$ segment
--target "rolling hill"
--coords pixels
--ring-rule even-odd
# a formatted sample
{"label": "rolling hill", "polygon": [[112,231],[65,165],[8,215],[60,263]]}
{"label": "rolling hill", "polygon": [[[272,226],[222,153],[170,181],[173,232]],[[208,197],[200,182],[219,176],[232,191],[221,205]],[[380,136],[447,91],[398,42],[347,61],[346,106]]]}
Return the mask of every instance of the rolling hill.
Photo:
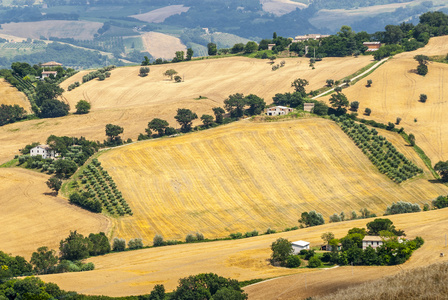
{"label": "rolling hill", "polygon": [[270,244],[281,236],[291,241],[302,240],[310,241],[312,246],[319,246],[322,242],[320,237],[322,233],[331,231],[338,237],[344,236],[351,227],[362,227],[373,219],[368,219],[337,223],[332,223],[320,226],[239,240],[233,240],[195,244],[189,244],[146,249],[106,255],[89,259],[97,267],[93,272],[70,273],[40,276],[44,281],[57,283],[61,288],[87,294],[117,296],[144,294],[149,292],[155,284],[164,284],[167,290],[172,290],[178,283],[178,279],[193,274],[205,272],[213,272],[223,276],[243,280],[258,278],[270,278],[278,276],[292,274],[296,275],[281,277],[246,287],[245,291],[249,294],[249,299],[262,300],[281,299],[297,299],[334,292],[341,288],[347,287],[419,267],[439,262],[448,262],[448,257],[439,257],[440,252],[446,252],[444,245],[445,228],[448,217],[446,209],[410,214],[389,216],[397,228],[404,229],[410,239],[421,235],[426,243],[415,252],[408,262],[400,266],[382,267],[340,267],[327,270],[305,269],[289,269],[272,267],[267,261],[271,253]]}
{"label": "rolling hill", "polygon": [[[184,239],[187,233],[201,232],[208,238],[224,237],[232,233],[256,230],[264,231],[269,227],[280,229],[296,226],[301,211],[317,210],[327,218],[334,213],[357,211],[365,207],[377,214],[383,214],[387,206],[396,201],[403,201],[423,203],[448,192],[447,186],[427,182],[431,177],[430,173],[400,185],[395,184],[385,176],[380,174],[367,158],[334,122],[317,118],[309,118],[296,121],[269,123],[240,122],[193,134],[144,142],[108,151],[98,158],[114,179],[134,213],[133,217],[114,220],[116,229],[113,236],[128,239],[138,237],[150,244],[155,234],[161,234],[167,239]],[[397,135],[394,141],[398,149],[423,168],[422,163],[411,148],[407,147],[402,139]]]}
{"label": "rolling hill", "polygon": [[20,92],[15,88],[13,87],[7,82],[2,78],[0,81],[0,106],[1,104],[8,105],[16,105],[16,104],[24,108],[27,112],[31,112],[31,107],[30,103],[24,94]]}
{"label": "rolling hill", "polygon": [[36,251],[38,247],[47,246],[53,249],[58,249],[59,241],[67,237],[70,231],[76,230],[83,234],[102,231],[107,232],[110,228],[111,224],[108,218],[102,215],[90,213],[82,209],[68,203],[66,199],[52,195],[45,183],[49,176],[32,171],[16,168],[0,168],[0,176],[1,186],[0,201],[2,209],[0,232],[2,239],[0,251],[17,255],[22,255],[29,259],[32,252]]}
{"label": "rolling hill", "polygon": [[[425,77],[414,73],[418,63],[412,58],[417,54],[432,55],[445,55],[448,51],[447,43],[448,37],[444,36],[431,39],[427,46],[414,52],[402,53],[397,55],[379,68],[372,74],[352,87],[343,91],[350,101],[360,101],[360,107],[359,112],[363,112],[367,106],[373,111],[370,117],[366,117],[383,123],[395,122],[397,117],[403,118],[398,127],[404,127],[407,133],[415,134],[417,144],[422,148],[432,161],[433,165],[440,160],[448,160],[448,151],[446,137],[448,133],[448,120],[444,117],[448,109],[448,87],[445,83],[448,78],[448,64],[434,63],[429,63],[429,72]],[[428,98],[426,103],[419,102],[419,94],[427,94]],[[366,79],[371,79],[374,84],[369,88],[365,87]]]}

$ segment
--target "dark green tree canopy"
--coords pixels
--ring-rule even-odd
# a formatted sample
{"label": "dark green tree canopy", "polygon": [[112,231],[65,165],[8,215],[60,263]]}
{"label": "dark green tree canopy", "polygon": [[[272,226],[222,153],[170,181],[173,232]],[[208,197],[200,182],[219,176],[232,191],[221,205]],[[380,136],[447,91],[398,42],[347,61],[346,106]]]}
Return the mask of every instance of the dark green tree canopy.
{"label": "dark green tree canopy", "polygon": [[264,110],[266,106],[265,100],[253,94],[251,94],[247,96],[246,95],[245,100],[247,105],[249,105],[248,114],[251,115],[256,115],[261,114]]}
{"label": "dark green tree canopy", "polygon": [[70,109],[69,105],[63,102],[59,101],[55,99],[47,99],[42,102],[40,116],[43,118],[53,118],[65,116],[67,115]]}
{"label": "dark green tree canopy", "polygon": [[444,182],[448,182],[448,161],[440,161],[434,166],[434,170],[439,173],[441,177]]}
{"label": "dark green tree canopy", "polygon": [[80,100],[76,105],[76,109],[77,109],[76,113],[79,114],[87,114],[90,110],[91,106],[90,103],[85,100]]}
{"label": "dark green tree canopy", "polygon": [[54,177],[49,178],[46,183],[49,188],[55,191],[56,195],[57,195],[62,185],[62,181],[58,178],[53,176]]}
{"label": "dark green tree canopy", "polygon": [[337,94],[332,94],[330,99],[329,100],[329,101],[333,108],[337,110],[338,112],[345,113],[347,108],[349,104],[349,102],[345,94],[341,93],[335,93]]}
{"label": "dark green tree canopy", "polygon": [[305,79],[297,78],[291,84],[291,88],[292,86],[295,90],[295,91],[299,93],[304,97],[306,96],[306,92],[305,87],[306,86],[310,83]]}
{"label": "dark green tree canopy", "polygon": [[72,260],[70,261],[80,260],[89,257],[89,250],[92,246],[91,242],[81,234],[77,233],[77,231],[73,231],[75,232],[70,232],[69,236],[65,240],[61,240],[59,249],[60,251],[60,260]]}
{"label": "dark green tree canopy", "polygon": [[211,110],[213,110],[215,117],[215,122],[219,124],[221,124],[223,121],[223,116],[225,112],[225,110],[221,107],[215,107]]}
{"label": "dark green tree canopy", "polygon": [[315,211],[312,211],[308,212],[304,212],[301,214],[301,218],[299,220],[299,224],[300,222],[303,226],[308,227],[320,225],[324,224],[325,222],[323,218],[322,214],[318,213]]}
{"label": "dark green tree canopy", "polygon": [[181,125],[181,131],[183,132],[187,132],[191,130],[192,122],[194,120],[198,118],[197,114],[193,112],[189,109],[182,108],[177,110],[177,114],[175,117],[176,121]]}
{"label": "dark green tree canopy", "polygon": [[121,138],[118,136],[123,133],[124,130],[123,127],[117,126],[119,125],[107,124],[105,128],[105,132],[107,137],[108,137],[110,142],[118,141],[119,139],[121,142]]}
{"label": "dark green tree canopy", "polygon": [[149,128],[145,129],[149,137],[152,133],[152,131],[156,131],[160,137],[164,135],[165,135],[165,130],[169,125],[169,124],[166,120],[158,119],[160,118],[155,118],[148,123],[148,127]]}
{"label": "dark green tree canopy", "polygon": [[49,273],[50,270],[55,267],[58,261],[55,250],[51,250],[47,248],[49,247],[44,246],[37,249],[37,252],[33,252],[30,262],[34,265],[34,270],[39,274],[44,274]]}
{"label": "dark green tree canopy", "polygon": [[273,262],[277,262],[281,265],[285,264],[288,257],[293,254],[293,251],[292,244],[289,240],[282,238],[280,238],[271,244],[272,255],[271,253],[271,259]]}
{"label": "dark green tree canopy", "polygon": [[235,93],[237,94],[230,95],[227,99],[224,100],[224,106],[226,110],[230,113],[231,117],[235,118],[239,118],[243,116],[244,112],[244,108],[246,105],[246,99],[245,99],[243,94],[239,93]]}

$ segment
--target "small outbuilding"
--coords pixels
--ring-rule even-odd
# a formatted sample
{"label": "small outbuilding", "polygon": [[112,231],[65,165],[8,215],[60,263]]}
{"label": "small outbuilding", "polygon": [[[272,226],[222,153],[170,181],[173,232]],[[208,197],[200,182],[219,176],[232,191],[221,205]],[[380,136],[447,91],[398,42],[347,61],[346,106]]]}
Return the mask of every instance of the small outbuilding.
{"label": "small outbuilding", "polygon": [[47,77],[51,77],[49,76],[52,75],[56,77],[57,73],[57,71],[44,71],[42,72],[42,76],[41,78],[43,79]]}
{"label": "small outbuilding", "polygon": [[304,111],[312,113],[314,111],[315,103],[304,103]]}
{"label": "small outbuilding", "polygon": [[51,148],[50,146],[46,145],[38,145],[30,150],[30,156],[39,156],[37,155],[43,156],[41,157],[45,159],[50,158],[54,158],[58,157],[58,153],[52,149]]}
{"label": "small outbuilding", "polygon": [[273,48],[276,44],[268,44],[268,50],[272,50]]}
{"label": "small outbuilding", "polygon": [[293,111],[293,108],[291,108],[283,106],[274,106],[276,107],[271,107],[267,109],[266,115],[271,116],[285,115]]}
{"label": "small outbuilding", "polygon": [[381,42],[365,42],[362,44],[368,48],[366,51],[367,52],[373,52],[379,50],[381,46]]}
{"label": "small outbuilding", "polygon": [[310,242],[302,241],[304,240],[298,240],[300,241],[292,242],[292,246],[294,251],[294,254],[300,254],[298,253],[302,250],[309,250],[310,248]]}

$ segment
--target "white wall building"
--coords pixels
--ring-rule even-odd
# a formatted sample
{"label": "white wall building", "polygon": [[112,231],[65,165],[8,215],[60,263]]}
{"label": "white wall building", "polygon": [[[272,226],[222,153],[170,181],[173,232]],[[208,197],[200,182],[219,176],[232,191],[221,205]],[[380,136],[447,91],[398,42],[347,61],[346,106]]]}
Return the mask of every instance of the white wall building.
{"label": "white wall building", "polygon": [[383,239],[379,236],[365,236],[362,242],[362,249],[364,250],[370,246],[371,247],[375,249],[383,245]]}
{"label": "white wall building", "polygon": [[299,240],[300,241],[292,242],[292,246],[295,254],[297,255],[302,250],[309,250],[310,248],[310,243],[305,241]]}
{"label": "white wall building", "polygon": [[266,113],[268,116],[272,116],[285,115],[293,111],[293,108],[290,108],[282,106],[274,106],[276,107],[272,107],[268,108]]}
{"label": "white wall building", "polygon": [[50,158],[54,158],[58,157],[58,153],[57,153],[53,150],[47,145],[38,145],[30,150],[30,156],[39,156],[37,155],[43,156],[41,157],[45,159]]}

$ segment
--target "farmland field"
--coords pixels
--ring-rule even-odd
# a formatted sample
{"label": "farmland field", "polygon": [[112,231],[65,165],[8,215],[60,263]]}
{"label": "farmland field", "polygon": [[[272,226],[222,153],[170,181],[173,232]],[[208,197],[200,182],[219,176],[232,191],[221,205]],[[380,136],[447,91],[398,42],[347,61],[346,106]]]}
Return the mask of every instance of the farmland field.
{"label": "farmland field", "polygon": [[283,277],[244,288],[249,295],[249,299],[264,300],[305,298],[319,294],[326,294],[348,286],[376,279],[385,276],[395,274],[401,271],[448,260],[447,256],[440,258],[438,253],[445,252],[444,239],[448,218],[447,209],[435,211],[389,216],[397,228],[403,229],[410,239],[421,235],[426,243],[413,254],[408,262],[400,266],[380,267],[340,267],[328,270],[275,268],[269,265],[267,260],[271,255],[270,244],[281,236],[291,241],[304,240],[309,241],[312,247],[321,245],[321,233],[332,231],[336,237],[344,236],[351,227],[363,227],[373,219],[368,219],[337,223],[332,223],[321,226],[239,240],[222,241],[209,243],[179,245],[113,254],[89,259],[97,267],[94,271],[79,273],[70,273],[40,276],[45,281],[57,283],[61,288],[87,294],[117,296],[147,294],[155,284],[164,284],[167,290],[172,290],[178,283],[179,278],[203,272],[213,272],[223,276],[243,280],[258,278],[269,278],[290,274],[298,275]]}
{"label": "farmland field", "polygon": [[76,230],[83,234],[102,231],[107,232],[110,226],[110,220],[101,214],[94,214],[72,205],[68,204],[67,200],[50,195],[51,191],[44,182],[50,177],[36,172],[18,168],[11,169],[5,168],[0,168],[1,194],[0,192],[1,217],[0,235],[2,239],[0,251],[17,255],[24,255],[27,259],[31,258],[31,253],[41,246],[47,246],[53,249],[58,249],[60,240],[68,236],[70,230]]}
{"label": "farmland field", "polygon": [[142,21],[150,23],[160,23],[164,22],[165,19],[173,15],[180,14],[189,10],[189,7],[185,7],[184,5],[172,5],[168,6],[153,10],[146,13],[135,15],[133,15],[129,16]]}
{"label": "farmland field", "polygon": [[187,49],[182,43],[179,38],[165,34],[156,32],[150,32],[142,34],[143,45],[146,51],[148,52],[155,58],[172,59],[175,55],[175,51],[184,51],[185,54]]}
{"label": "farmland field", "polygon": [[275,15],[280,16],[291,12],[298,8],[302,9],[307,7],[309,5],[307,5],[303,3],[300,3],[304,1],[279,0],[259,0],[262,5],[264,11],[275,14]]}
{"label": "farmland field", "polygon": [[42,35],[46,38],[50,37],[69,38],[84,40],[89,40],[93,39],[94,35],[101,26],[102,28],[102,23],[83,21],[74,21],[52,20],[50,21],[27,22],[21,23],[12,23],[2,24],[2,29],[0,29],[0,33],[27,38],[39,39]]}
{"label": "farmland field", "polygon": [[0,78],[0,106],[1,104],[10,105],[14,105],[16,104],[22,107],[29,113],[31,112],[31,108],[30,103],[24,94],[13,87],[7,82],[2,78],[1,80]]}
{"label": "farmland field", "polygon": [[[445,55],[448,51],[447,43],[448,37],[431,38],[429,43],[425,48],[412,52],[397,55],[366,78],[344,91],[350,101],[356,100],[360,102],[359,112],[363,112],[366,107],[372,108],[372,115],[368,118],[385,123],[390,122],[395,122],[397,117],[403,119],[398,127],[404,127],[407,133],[415,134],[417,144],[422,148],[432,161],[433,165],[441,160],[448,160],[448,119],[445,117],[448,111],[448,86],[446,82],[448,78],[448,64],[436,63],[429,63],[429,73],[425,76],[420,76],[413,71],[417,68],[417,63],[413,58],[416,54],[433,55]],[[419,102],[419,94],[425,94],[429,97],[426,103]],[[368,78],[374,82],[370,88],[364,87]]]}
{"label": "farmland field", "polygon": [[[183,239],[186,234],[198,231],[211,238],[227,236],[231,233],[255,230],[264,231],[270,227],[277,229],[296,226],[300,212],[314,210],[322,213],[326,219],[334,213],[357,211],[365,207],[377,214],[383,214],[388,204],[397,201],[425,203],[448,191],[447,186],[427,182],[432,177],[428,174],[399,185],[379,173],[367,158],[334,122],[316,118],[309,118],[304,120],[275,123],[254,123],[246,121],[180,137],[149,141],[110,151],[100,156],[100,161],[114,179],[134,213],[133,218],[116,219],[114,235],[128,239],[136,237],[143,238],[144,242],[150,243],[155,234],[161,234],[168,239]],[[405,142],[397,140],[397,150],[406,154],[422,168],[423,164],[412,150],[405,152]]]}

